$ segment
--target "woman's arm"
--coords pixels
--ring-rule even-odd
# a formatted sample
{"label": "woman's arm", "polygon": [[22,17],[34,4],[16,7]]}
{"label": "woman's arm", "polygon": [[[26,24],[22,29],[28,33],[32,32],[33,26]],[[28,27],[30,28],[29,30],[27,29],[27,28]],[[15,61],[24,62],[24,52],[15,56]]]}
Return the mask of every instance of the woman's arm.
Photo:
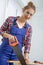
{"label": "woman's arm", "polygon": [[27,60],[29,60],[29,56],[31,44],[31,40],[32,32],[32,27],[30,25],[30,28],[28,28],[25,38],[24,43],[25,48],[24,51],[24,56],[25,60],[29,61]]}
{"label": "woman's arm", "polygon": [[5,22],[3,24],[0,29],[0,35],[2,35],[3,37],[3,35],[6,31],[8,28],[8,24],[9,26],[8,21],[8,17]]}
{"label": "woman's arm", "polygon": [[[8,17],[1,27],[0,30],[0,35],[1,35],[6,38],[10,38],[9,39],[13,38],[13,36],[7,33],[7,29],[9,33],[10,32],[9,28],[10,28],[12,24],[14,19],[14,17]],[[11,25],[9,25],[10,23]],[[12,21],[12,19],[13,19],[13,20]]]}

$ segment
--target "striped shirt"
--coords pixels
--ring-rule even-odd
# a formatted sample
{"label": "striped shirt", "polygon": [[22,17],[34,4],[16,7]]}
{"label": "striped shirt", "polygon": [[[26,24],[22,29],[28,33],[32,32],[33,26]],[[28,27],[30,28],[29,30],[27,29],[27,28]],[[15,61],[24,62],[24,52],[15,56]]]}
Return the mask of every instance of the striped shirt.
{"label": "striped shirt", "polygon": [[[10,29],[13,24],[14,19],[19,17],[15,17],[15,18],[12,16],[11,16],[7,18],[3,24],[0,29],[0,35],[4,36],[3,35],[5,32],[7,33],[10,33]],[[24,48],[24,53],[27,53],[25,52],[29,53],[30,52],[31,42],[32,31],[32,27],[30,26],[27,30],[24,41],[23,40]],[[15,23],[16,27],[18,27],[17,23],[16,25]],[[25,26],[24,25],[24,27],[25,27]],[[4,39],[4,38],[3,37],[3,39]]]}

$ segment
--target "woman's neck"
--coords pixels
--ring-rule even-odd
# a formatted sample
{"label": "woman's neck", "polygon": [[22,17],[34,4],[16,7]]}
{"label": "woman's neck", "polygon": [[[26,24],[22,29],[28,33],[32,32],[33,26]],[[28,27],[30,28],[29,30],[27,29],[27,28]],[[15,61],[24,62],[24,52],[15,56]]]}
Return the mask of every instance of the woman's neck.
{"label": "woman's neck", "polygon": [[22,15],[19,19],[18,17],[18,21],[21,23],[26,23],[26,20]]}
{"label": "woman's neck", "polygon": [[22,27],[25,25],[26,21],[23,17],[22,17],[18,18],[18,19],[16,23],[18,24]]}

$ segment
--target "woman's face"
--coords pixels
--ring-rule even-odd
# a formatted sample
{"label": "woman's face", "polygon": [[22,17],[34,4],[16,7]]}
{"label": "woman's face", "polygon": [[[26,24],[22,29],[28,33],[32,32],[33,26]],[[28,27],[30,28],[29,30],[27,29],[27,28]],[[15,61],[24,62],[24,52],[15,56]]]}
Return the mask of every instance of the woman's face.
{"label": "woman's face", "polygon": [[27,9],[23,12],[23,17],[27,20],[31,18],[34,13],[34,10],[31,8]]}

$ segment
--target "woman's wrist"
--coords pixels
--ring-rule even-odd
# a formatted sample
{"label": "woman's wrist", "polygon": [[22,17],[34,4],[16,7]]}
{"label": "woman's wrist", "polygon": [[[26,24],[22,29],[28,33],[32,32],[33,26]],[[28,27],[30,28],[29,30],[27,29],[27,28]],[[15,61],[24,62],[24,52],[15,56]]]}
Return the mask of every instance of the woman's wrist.
{"label": "woman's wrist", "polygon": [[27,59],[29,54],[28,53],[24,53],[24,58]]}
{"label": "woman's wrist", "polygon": [[4,33],[3,36],[3,37],[8,38],[9,38],[9,34],[8,33]]}

